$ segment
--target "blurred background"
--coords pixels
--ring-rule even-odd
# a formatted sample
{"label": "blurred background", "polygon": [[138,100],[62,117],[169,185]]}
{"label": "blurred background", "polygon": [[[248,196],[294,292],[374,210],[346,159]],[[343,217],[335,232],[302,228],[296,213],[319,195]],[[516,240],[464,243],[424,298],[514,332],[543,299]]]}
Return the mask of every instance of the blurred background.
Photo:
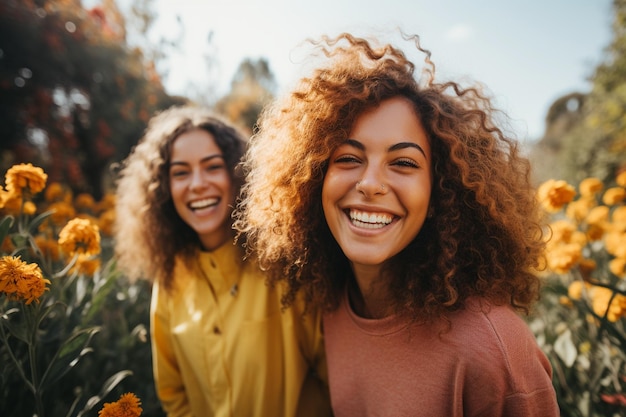
{"label": "blurred background", "polygon": [[[44,168],[51,180],[67,184],[76,192],[88,192],[98,199],[111,187],[111,165],[124,158],[140,137],[150,116],[156,111],[189,100],[212,107],[251,131],[263,105],[301,75],[303,40],[326,33],[332,35],[345,31],[389,37],[397,36],[397,28],[421,35],[423,46],[432,51],[439,77],[483,82],[498,106],[510,116],[510,130],[523,142],[534,163],[537,183],[553,176],[574,182],[589,175],[605,178],[624,162],[626,86],[625,2],[616,0],[495,1],[466,2],[455,0],[436,2],[391,0],[382,7],[365,7],[357,1],[299,1],[119,0],[0,0],[0,168],[5,169],[18,162],[30,162]],[[412,45],[401,45],[410,55]]]}
{"label": "blurred background", "polygon": [[[268,101],[287,90],[307,69],[305,39],[348,31],[362,36],[373,35],[394,42],[413,58],[414,46],[400,40],[398,29],[420,35],[422,46],[431,51],[439,80],[452,78],[464,84],[480,82],[508,117],[503,128],[520,141],[531,162],[536,186],[555,178],[575,185],[590,177],[615,197],[594,208],[623,213],[618,236],[626,239],[625,183],[616,188],[615,175],[626,170],[626,0],[440,0],[388,0],[374,6],[351,0],[0,0],[0,173],[22,163],[30,163],[47,173],[47,189],[28,204],[0,207],[0,253],[20,255],[68,275],[53,281],[44,306],[60,300],[65,307],[39,326],[36,341],[41,344],[35,364],[46,365],[58,359],[52,352],[64,352],[65,341],[87,326],[98,326],[98,336],[70,348],[80,361],[67,353],[55,371],[65,379],[46,388],[45,404],[47,415],[95,416],[100,405],[126,392],[135,392],[142,401],[145,416],[164,416],[155,394],[151,366],[149,323],[150,281],[130,282],[117,272],[112,252],[115,170],[142,135],[152,114],[173,105],[191,102],[209,106],[252,134],[257,118]],[[562,267],[546,279],[544,296],[529,324],[555,369],[554,380],[563,416],[626,416],[626,240],[604,247],[597,232],[582,249],[567,243],[568,255],[551,256]],[[33,399],[17,370],[30,366],[29,351],[19,338],[0,332],[0,415],[33,415]],[[69,270],[56,241],[60,229],[74,217],[87,218],[98,227],[102,238],[100,256]],[[7,316],[16,317],[14,305],[5,298],[0,303],[0,329],[16,330]],[[597,295],[589,303],[572,293],[572,285],[593,281]],[[587,233],[599,230],[585,215],[574,225]],[[574,197],[575,188],[562,182],[557,190]],[[582,196],[570,208],[592,201]],[[602,217],[602,230],[609,230],[607,218]],[[423,57],[414,57],[419,70]]]}

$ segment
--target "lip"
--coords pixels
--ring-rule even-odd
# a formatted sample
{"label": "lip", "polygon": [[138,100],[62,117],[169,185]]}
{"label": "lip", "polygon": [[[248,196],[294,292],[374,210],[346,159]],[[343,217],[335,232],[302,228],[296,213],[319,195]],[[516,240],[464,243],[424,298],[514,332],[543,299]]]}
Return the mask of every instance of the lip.
{"label": "lip", "polygon": [[193,211],[213,208],[219,204],[221,200],[219,197],[204,197],[206,198],[195,199],[187,203],[187,207]]}
{"label": "lip", "polygon": [[352,228],[362,233],[372,233],[377,231],[386,229],[400,218],[399,216],[384,209],[371,207],[355,206],[351,206],[343,209],[343,211],[346,216],[351,227]]}

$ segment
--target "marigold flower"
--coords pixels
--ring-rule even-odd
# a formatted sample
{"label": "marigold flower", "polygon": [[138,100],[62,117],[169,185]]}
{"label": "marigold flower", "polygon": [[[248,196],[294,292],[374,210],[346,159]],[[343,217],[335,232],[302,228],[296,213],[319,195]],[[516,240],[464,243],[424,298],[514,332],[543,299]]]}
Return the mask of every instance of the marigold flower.
{"label": "marigold flower", "polygon": [[18,215],[22,207],[22,195],[19,193],[8,191],[3,194],[2,199],[2,208],[5,213],[13,215]]}
{"label": "marigold flower", "polygon": [[624,170],[616,176],[616,182],[619,186],[624,187],[626,188],[626,170]]}
{"label": "marigold flower", "polygon": [[39,235],[34,238],[34,240],[37,245],[43,256],[52,260],[55,261],[59,260],[60,256],[59,250],[59,246],[56,240],[50,239],[42,235]]}
{"label": "marigold flower", "polygon": [[96,212],[101,213],[115,208],[116,201],[116,197],[115,194],[111,193],[106,193],[102,198],[96,205]]}
{"label": "marigold flower", "polygon": [[48,279],[43,278],[42,273],[38,265],[34,263],[29,264],[21,260],[20,257],[6,256],[0,258],[0,293],[6,294],[9,299],[16,300],[24,300],[26,304],[30,304],[34,301],[39,302],[39,299],[47,289],[46,284],[51,284]]}
{"label": "marigold flower", "polygon": [[582,247],[574,243],[569,244],[562,244],[550,248],[547,254],[547,260],[549,269],[559,274],[563,274],[569,271],[572,267],[576,265],[582,257]]}
{"label": "marigold flower", "polygon": [[549,225],[551,232],[552,230],[551,236],[550,234],[546,235],[548,239],[548,243],[552,244],[561,243],[559,242],[569,243],[573,235],[577,229],[575,225],[571,222],[567,220],[557,220]]}
{"label": "marigold flower", "polygon": [[78,194],[74,200],[74,204],[75,208],[79,211],[92,211],[95,207],[96,203],[94,197],[87,193]]}
{"label": "marigold flower", "polygon": [[108,209],[101,214],[98,219],[98,224],[102,233],[106,236],[112,236],[113,232],[113,227],[115,220],[116,214],[114,209]]}
{"label": "marigold flower", "polygon": [[594,177],[590,177],[585,179],[580,182],[579,187],[579,191],[582,196],[593,196],[602,190],[604,186],[600,179]]}
{"label": "marigold flower", "polygon": [[572,201],[576,193],[575,188],[563,180],[558,180],[550,179],[539,186],[537,193],[538,199],[547,212],[556,212],[562,209],[564,205]]}
{"label": "marigold flower", "polygon": [[603,196],[602,200],[604,204],[609,205],[614,205],[620,202],[626,198],[626,189],[619,187],[613,187],[608,189],[607,189]]}
{"label": "marigold flower", "polygon": [[60,232],[58,241],[59,245],[64,252],[70,255],[78,254],[93,255],[100,253],[100,235],[98,226],[94,224],[88,219],[75,218],[69,222]]}
{"label": "marigold flower", "polygon": [[608,253],[618,258],[622,258],[626,259],[626,232],[621,232],[611,231],[613,232],[606,233],[604,239],[605,248]]}
{"label": "marigold flower", "polygon": [[576,221],[579,222],[583,221],[587,216],[590,210],[597,205],[596,199],[593,197],[584,196],[579,199],[571,202],[570,202],[565,209],[565,213],[567,217]]}
{"label": "marigold flower", "polygon": [[64,194],[65,196],[65,191],[63,185],[57,182],[51,182],[47,187],[45,191],[44,196],[45,200],[50,203],[63,200]]}
{"label": "marigold flower", "polygon": [[613,291],[608,288],[596,286],[592,286],[589,291],[590,297],[592,301],[592,310],[599,316],[606,316],[609,321],[615,322],[623,316],[624,312],[622,305],[622,296],[618,294],[613,297]]}
{"label": "marigold flower", "polygon": [[75,218],[76,212],[73,206],[64,202],[57,202],[52,204],[51,204],[49,208],[52,212],[50,217],[53,223],[59,226],[67,223],[70,219]]}
{"label": "marigold flower", "polygon": [[580,300],[582,297],[583,290],[583,286],[587,288],[589,287],[589,284],[585,283],[584,282],[579,280],[575,280],[569,285],[568,290],[568,295],[571,299],[576,300]]}
{"label": "marigold flower", "polygon": [[99,257],[93,258],[86,255],[79,255],[75,264],[71,271],[76,272],[80,274],[89,276],[93,276],[100,267],[101,265],[101,261]]}
{"label": "marigold flower", "polygon": [[140,399],[132,393],[127,393],[122,395],[118,401],[111,403],[105,403],[103,407],[98,414],[99,417],[137,417],[141,415],[142,411]]}
{"label": "marigold flower", "polygon": [[30,163],[26,164],[20,164],[12,166],[5,174],[5,182],[7,190],[19,193],[21,193],[21,189],[28,188],[32,194],[38,193],[44,189],[47,181],[47,176],[41,167],[35,167]]}
{"label": "marigold flower", "polygon": [[618,223],[626,223],[626,206],[619,206],[613,210],[613,212],[611,216],[613,222]]}
{"label": "marigold flower", "polygon": [[609,216],[609,207],[605,206],[598,206],[591,209],[585,220],[589,224],[596,225],[600,225],[608,220]]}
{"label": "marigold flower", "polygon": [[609,262],[609,270],[615,275],[619,277],[623,277],[626,273],[626,259],[620,258],[615,258],[610,261]]}

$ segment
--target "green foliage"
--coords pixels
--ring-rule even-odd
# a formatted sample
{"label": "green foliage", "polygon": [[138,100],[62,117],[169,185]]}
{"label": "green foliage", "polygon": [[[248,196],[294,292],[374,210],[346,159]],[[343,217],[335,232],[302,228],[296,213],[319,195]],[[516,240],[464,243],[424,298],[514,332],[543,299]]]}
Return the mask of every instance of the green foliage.
{"label": "green foliage", "polygon": [[185,100],[166,95],[153,63],[145,58],[140,49],[132,49],[126,44],[124,21],[113,0],[88,10],[83,8],[80,1],[42,0],[2,0],[0,4],[0,124],[0,151],[3,157],[0,163],[4,169],[15,163],[31,162],[46,169],[51,180],[68,184],[77,192],[87,192],[98,198],[103,194],[103,179],[110,164],[124,158],[143,132],[149,117],[156,111]]}
{"label": "green foliage", "polygon": [[141,399],[144,411],[143,416],[164,416],[155,392],[152,374],[149,330],[150,285],[147,281],[130,282],[117,272],[112,255],[111,238],[102,236],[102,249],[98,257],[102,265],[92,273],[85,272],[78,267],[77,257],[58,257],[39,245],[34,237],[49,236],[52,211],[34,217],[20,212],[18,216],[4,215],[0,221],[0,242],[5,242],[0,256],[18,256],[25,262],[38,264],[44,277],[50,280],[49,290],[36,302],[27,305],[21,300],[11,299],[0,291],[0,408],[2,415],[13,416],[97,416],[104,402],[111,402],[124,393],[131,392]]}

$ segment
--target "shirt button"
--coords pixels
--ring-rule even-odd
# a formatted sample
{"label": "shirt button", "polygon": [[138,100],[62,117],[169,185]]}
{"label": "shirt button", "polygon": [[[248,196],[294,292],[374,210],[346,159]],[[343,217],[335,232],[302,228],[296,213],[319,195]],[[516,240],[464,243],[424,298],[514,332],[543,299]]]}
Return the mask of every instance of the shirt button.
{"label": "shirt button", "polygon": [[213,330],[214,334],[219,335],[221,334],[221,332],[218,326],[214,326]]}

